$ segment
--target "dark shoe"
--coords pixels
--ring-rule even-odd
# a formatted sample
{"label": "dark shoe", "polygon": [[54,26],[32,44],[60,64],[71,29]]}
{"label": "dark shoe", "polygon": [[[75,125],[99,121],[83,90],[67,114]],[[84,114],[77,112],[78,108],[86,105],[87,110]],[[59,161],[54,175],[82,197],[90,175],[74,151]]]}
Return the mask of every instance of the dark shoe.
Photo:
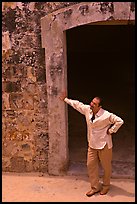
{"label": "dark shoe", "polygon": [[108,187],[103,187],[101,191],[100,190],[100,195],[104,195],[108,193],[109,189]]}
{"label": "dark shoe", "polygon": [[85,194],[89,197],[99,192],[101,190],[91,189],[90,191]]}

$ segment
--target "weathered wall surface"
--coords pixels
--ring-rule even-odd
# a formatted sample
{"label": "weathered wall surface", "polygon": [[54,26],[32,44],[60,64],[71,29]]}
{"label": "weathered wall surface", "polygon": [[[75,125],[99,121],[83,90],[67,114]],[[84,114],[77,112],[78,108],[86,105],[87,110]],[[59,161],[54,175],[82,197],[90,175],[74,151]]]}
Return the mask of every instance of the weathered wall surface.
{"label": "weathered wall surface", "polygon": [[[57,11],[61,8],[65,8],[71,5],[80,3],[78,2],[24,2],[26,3],[18,2],[3,2],[2,5],[2,101],[3,99],[2,108],[2,134],[3,138],[2,142],[3,158],[3,171],[14,171],[18,172],[33,171],[41,171],[46,172],[48,168],[49,135],[48,132],[48,119],[46,77],[46,68],[45,55],[46,49],[42,48],[41,35],[41,28],[40,19],[45,16],[54,11]],[[100,5],[100,14],[107,12],[113,13],[113,4],[110,2],[98,2]],[[81,13],[84,19],[87,14],[88,14],[86,5],[81,8]],[[130,8],[131,11],[136,10],[133,2]],[[65,12],[65,19],[72,13]]]}
{"label": "weathered wall surface", "polygon": [[47,171],[48,159],[47,160],[48,152],[48,126],[47,124],[48,120],[47,103],[46,84],[45,61],[45,55],[44,50],[41,45],[41,35],[40,18],[56,10],[76,3],[62,2],[24,2],[26,3],[18,2],[3,2],[2,5],[2,97],[3,101],[2,106],[2,111],[3,115],[2,120],[2,132],[3,140],[2,144],[3,156],[3,171],[15,171],[19,172],[30,171]]}

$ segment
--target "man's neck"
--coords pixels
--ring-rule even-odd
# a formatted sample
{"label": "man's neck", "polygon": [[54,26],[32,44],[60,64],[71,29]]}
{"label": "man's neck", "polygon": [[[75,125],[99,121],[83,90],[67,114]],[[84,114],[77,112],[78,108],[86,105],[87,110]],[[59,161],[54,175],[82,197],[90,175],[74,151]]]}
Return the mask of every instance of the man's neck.
{"label": "man's neck", "polygon": [[100,109],[100,107],[97,111],[93,111],[93,114],[96,115]]}

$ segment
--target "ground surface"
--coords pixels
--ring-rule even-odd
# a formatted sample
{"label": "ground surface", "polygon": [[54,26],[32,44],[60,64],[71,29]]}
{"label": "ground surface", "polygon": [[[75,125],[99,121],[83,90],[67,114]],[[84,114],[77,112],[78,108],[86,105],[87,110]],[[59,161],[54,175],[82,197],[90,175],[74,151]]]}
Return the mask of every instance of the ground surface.
{"label": "ground surface", "polygon": [[89,198],[85,194],[89,189],[90,185],[89,184],[88,178],[86,175],[76,176],[72,175],[62,176],[50,176],[46,174],[41,174],[27,173],[21,174],[23,173],[3,173],[2,180],[2,202],[135,202],[135,181],[131,179],[111,179],[111,186],[110,190],[107,195],[101,195],[97,194]]}

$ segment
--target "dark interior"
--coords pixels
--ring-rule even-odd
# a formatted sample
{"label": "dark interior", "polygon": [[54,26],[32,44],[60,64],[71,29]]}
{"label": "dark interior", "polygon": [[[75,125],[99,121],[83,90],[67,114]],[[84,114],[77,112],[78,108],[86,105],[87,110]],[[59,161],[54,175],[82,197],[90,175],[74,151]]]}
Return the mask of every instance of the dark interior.
{"label": "dark interior", "polygon": [[[124,120],[124,124],[114,136],[113,134],[113,159],[118,160],[125,161],[129,160],[134,162],[135,138],[135,52],[134,48],[135,42],[135,38],[134,25],[85,25],[70,29],[66,31],[67,47],[67,65],[68,87],[68,98],[75,99],[87,104],[89,104],[93,97],[100,95],[103,99],[103,108],[118,115]],[[68,105],[68,116],[69,150],[70,162],[86,162],[87,144],[86,126],[85,117]]]}

